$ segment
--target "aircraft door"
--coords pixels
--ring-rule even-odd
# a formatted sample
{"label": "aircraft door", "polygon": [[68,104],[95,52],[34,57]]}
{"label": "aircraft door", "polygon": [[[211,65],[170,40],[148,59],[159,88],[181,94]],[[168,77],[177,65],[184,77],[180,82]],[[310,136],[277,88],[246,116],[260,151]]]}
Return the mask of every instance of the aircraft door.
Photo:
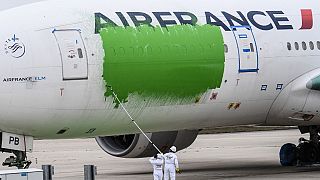
{"label": "aircraft door", "polygon": [[258,72],[259,68],[258,63],[258,58],[259,58],[258,54],[258,50],[254,35],[250,26],[232,26],[231,28],[235,38],[238,50],[239,66],[239,73],[252,72]]}
{"label": "aircraft door", "polygon": [[86,51],[84,43],[81,35],[81,31],[80,30],[70,29],[71,30],[68,29],[64,30],[54,30],[53,32],[54,34],[59,47],[61,57],[62,65],[62,72],[63,80],[79,80],[88,79],[88,60]]}

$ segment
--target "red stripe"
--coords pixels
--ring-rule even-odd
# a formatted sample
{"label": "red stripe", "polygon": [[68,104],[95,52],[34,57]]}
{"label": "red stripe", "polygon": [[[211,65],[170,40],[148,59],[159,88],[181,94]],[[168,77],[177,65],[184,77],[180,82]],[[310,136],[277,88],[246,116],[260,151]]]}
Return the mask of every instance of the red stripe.
{"label": "red stripe", "polygon": [[302,22],[302,27],[299,29],[312,29],[313,25],[313,17],[312,10],[310,9],[303,9],[301,10]]}

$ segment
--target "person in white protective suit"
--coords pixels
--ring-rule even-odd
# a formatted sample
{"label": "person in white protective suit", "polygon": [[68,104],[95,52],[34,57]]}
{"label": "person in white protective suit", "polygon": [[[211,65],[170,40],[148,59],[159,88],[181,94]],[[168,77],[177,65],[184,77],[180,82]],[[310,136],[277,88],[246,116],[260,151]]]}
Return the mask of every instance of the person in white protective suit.
{"label": "person in white protective suit", "polygon": [[150,158],[149,160],[153,167],[153,172],[154,180],[162,180],[163,178],[163,169],[164,159],[163,155],[159,154],[154,155],[156,156]]}
{"label": "person in white protective suit", "polygon": [[174,146],[173,145],[170,149],[169,153],[166,153],[164,156],[165,161],[164,176],[164,180],[169,180],[170,177],[170,180],[175,180],[176,172],[180,173],[180,171],[177,157],[175,153],[176,153],[176,147]]}

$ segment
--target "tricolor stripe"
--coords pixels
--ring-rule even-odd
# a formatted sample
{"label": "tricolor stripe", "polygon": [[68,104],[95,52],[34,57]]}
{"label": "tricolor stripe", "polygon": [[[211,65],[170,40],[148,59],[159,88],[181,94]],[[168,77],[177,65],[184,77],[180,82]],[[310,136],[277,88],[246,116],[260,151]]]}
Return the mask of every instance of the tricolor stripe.
{"label": "tricolor stripe", "polygon": [[303,9],[301,10],[302,22],[302,28],[301,26],[300,30],[303,29],[312,29],[313,25],[313,14],[311,9]]}

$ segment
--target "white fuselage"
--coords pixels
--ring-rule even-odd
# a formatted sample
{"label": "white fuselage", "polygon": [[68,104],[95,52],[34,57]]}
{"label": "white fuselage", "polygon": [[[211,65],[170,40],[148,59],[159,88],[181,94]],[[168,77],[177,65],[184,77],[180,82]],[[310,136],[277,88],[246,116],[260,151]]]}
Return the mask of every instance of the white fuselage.
{"label": "white fuselage", "polygon": [[[205,0],[197,1],[143,1],[131,2],[125,1],[70,0],[66,1],[45,1],[0,12],[0,81],[0,131],[29,135],[39,139],[46,138],[61,138],[92,137],[100,135],[109,135],[130,134],[139,132],[120,108],[114,108],[113,99],[104,95],[106,90],[105,83],[102,76],[103,70],[104,51],[100,35],[95,33],[95,13],[103,14],[119,26],[123,26],[125,18],[129,26],[135,26],[128,12],[142,12],[152,19],[151,25],[159,25],[159,21],[153,12],[168,12],[172,15],[164,15],[162,20],[171,20],[179,24],[179,19],[173,12],[188,12],[194,14],[198,20],[197,24],[207,24],[209,13],[221,20],[227,27],[221,27],[223,39],[229,50],[225,54],[225,64],[221,87],[216,89],[209,89],[200,97],[199,101],[191,104],[160,105],[154,104],[148,105],[138,101],[129,101],[125,105],[139,125],[147,132],[167,131],[185,129],[201,129],[207,127],[253,124],[290,125],[311,124],[320,124],[319,118],[309,122],[279,118],[270,111],[275,100],[289,84],[302,75],[320,67],[320,51],[316,45],[320,38],[319,34],[320,10],[312,7],[320,7],[319,2],[315,1],[306,2],[278,1],[212,1]],[[70,30],[80,30],[85,51],[83,52],[86,59],[84,73],[77,80],[64,78],[63,69],[62,51],[55,31]],[[235,38],[238,34],[234,31],[225,31],[231,26],[222,11],[240,19],[239,11],[243,14],[251,27],[254,40],[254,56],[256,63],[252,68],[257,68],[252,72],[240,72],[239,63],[239,49],[242,50]],[[25,46],[13,53],[5,49],[12,45],[8,40],[17,41]],[[301,9],[313,11],[313,25],[301,15]],[[249,12],[256,13],[251,20],[248,16]],[[307,49],[303,51],[302,42],[306,42]],[[313,42],[315,47],[311,51],[309,42]],[[136,16],[138,20],[143,20],[146,16]],[[65,134],[56,134],[61,130],[66,130]],[[299,46],[299,50],[295,50],[295,41]],[[288,51],[288,42],[293,47]],[[233,21],[234,26],[240,26],[237,22]],[[123,15],[123,19],[119,18],[119,12]],[[125,74],[129,79],[131,74]],[[273,119],[267,119],[272,115]]]}

